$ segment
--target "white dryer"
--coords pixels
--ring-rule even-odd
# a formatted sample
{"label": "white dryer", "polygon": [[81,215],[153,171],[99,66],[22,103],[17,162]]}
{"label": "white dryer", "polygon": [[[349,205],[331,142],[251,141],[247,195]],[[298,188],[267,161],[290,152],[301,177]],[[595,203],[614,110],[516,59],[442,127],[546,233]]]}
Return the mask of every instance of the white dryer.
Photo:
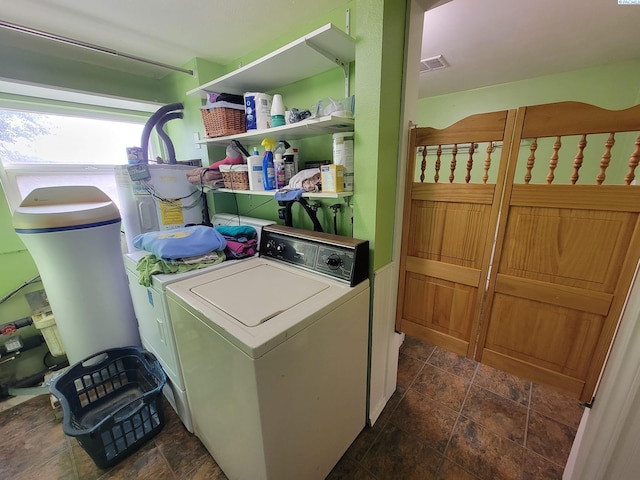
{"label": "white dryer", "polygon": [[368,242],[274,225],[263,228],[260,257],[169,285],[167,297],[196,433],[229,479],[314,480],[326,477],[365,425],[366,412],[369,320]]}
{"label": "white dryer", "polygon": [[[166,287],[172,283],[231,265],[246,260],[227,260],[221,263],[201,269],[177,274],[161,274],[152,276],[152,285],[148,287],[139,284],[140,275],[136,268],[137,262],[149,252],[139,250],[125,255],[124,262],[142,345],[156,356],[161,364],[167,376],[167,383],[163,391],[165,396],[189,431],[194,432],[182,373],[177,353],[171,321],[166,298]],[[212,220],[213,226],[224,225],[248,225],[256,228],[259,237],[262,226],[271,224],[271,221],[228,214],[217,214]]]}

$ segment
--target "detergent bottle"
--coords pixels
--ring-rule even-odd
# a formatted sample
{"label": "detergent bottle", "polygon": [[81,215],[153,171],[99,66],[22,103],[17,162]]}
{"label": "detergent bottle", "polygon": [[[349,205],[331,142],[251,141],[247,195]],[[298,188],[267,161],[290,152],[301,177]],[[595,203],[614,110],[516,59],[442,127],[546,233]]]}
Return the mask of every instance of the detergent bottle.
{"label": "detergent bottle", "polygon": [[263,178],[264,190],[274,190],[276,186],[275,170],[273,158],[273,149],[276,143],[274,139],[266,138],[260,144],[266,149],[263,158]]}

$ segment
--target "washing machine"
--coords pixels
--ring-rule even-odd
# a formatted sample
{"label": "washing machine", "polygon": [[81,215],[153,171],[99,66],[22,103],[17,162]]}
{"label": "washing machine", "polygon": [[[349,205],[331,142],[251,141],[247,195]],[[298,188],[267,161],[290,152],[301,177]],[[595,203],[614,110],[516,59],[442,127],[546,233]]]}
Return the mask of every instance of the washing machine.
{"label": "washing machine", "polygon": [[[166,297],[167,286],[174,282],[202,274],[209,271],[220,269],[245,260],[229,260],[201,269],[175,274],[161,274],[152,276],[152,284],[148,287],[139,284],[139,273],[136,269],[137,262],[149,252],[139,250],[124,255],[124,263],[141,341],[144,348],[155,354],[167,375],[167,382],[163,392],[185,426],[192,433],[193,427],[182,373],[177,353]],[[212,220],[213,225],[247,225],[255,227],[259,238],[262,227],[274,222],[255,218],[226,214],[217,214]]]}
{"label": "washing machine", "polygon": [[172,284],[167,287],[167,297],[194,427],[194,431],[230,480],[239,479],[309,480],[325,478],[364,427],[366,417],[370,290],[368,276],[369,242],[275,225],[263,227],[259,257]]}

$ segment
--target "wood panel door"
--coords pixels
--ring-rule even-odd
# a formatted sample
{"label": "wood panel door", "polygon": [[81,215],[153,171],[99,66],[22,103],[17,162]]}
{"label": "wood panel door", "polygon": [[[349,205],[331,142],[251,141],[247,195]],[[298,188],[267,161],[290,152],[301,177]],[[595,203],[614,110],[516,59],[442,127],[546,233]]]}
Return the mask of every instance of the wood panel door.
{"label": "wood panel door", "polygon": [[[481,332],[476,358],[484,363],[521,376],[568,390],[584,401],[590,401],[616,330],[618,322],[640,255],[640,187],[633,185],[634,171],[640,157],[640,107],[614,112],[584,104],[567,102],[520,108],[518,112],[495,246],[495,267],[490,275],[486,300],[480,320]],[[531,181],[536,170],[542,170],[541,180],[536,184]],[[613,164],[621,174],[612,177]],[[631,137],[621,132],[635,132]]]}
{"label": "wood panel door", "polygon": [[478,331],[480,309],[482,304],[506,171],[506,158],[512,136],[515,111],[501,111],[469,117],[445,129],[419,128],[411,130],[406,185],[396,326],[398,330],[421,338],[463,355],[472,356]]}
{"label": "wood panel door", "polygon": [[445,129],[417,128],[411,131],[405,194],[396,328],[402,331],[513,374],[565,389],[588,403],[591,399],[615,332],[640,255],[640,187],[635,184],[635,170],[640,160],[640,105],[623,111],[610,111],[573,101],[471,116]]}

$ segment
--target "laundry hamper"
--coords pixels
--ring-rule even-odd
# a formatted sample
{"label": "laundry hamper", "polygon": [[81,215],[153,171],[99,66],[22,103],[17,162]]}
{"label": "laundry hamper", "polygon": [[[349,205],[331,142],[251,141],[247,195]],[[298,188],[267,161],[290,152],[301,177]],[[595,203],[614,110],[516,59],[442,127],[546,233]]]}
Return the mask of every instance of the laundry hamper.
{"label": "laundry hamper", "polygon": [[125,347],[103,351],[73,365],[64,373],[53,381],[50,392],[60,400],[63,413],[63,430],[65,434],[75,437],[97,466],[104,469],[113,466],[136,450],[161,430],[164,424],[163,401],[162,390],[166,382],[166,376],[154,355],[137,347]]}

